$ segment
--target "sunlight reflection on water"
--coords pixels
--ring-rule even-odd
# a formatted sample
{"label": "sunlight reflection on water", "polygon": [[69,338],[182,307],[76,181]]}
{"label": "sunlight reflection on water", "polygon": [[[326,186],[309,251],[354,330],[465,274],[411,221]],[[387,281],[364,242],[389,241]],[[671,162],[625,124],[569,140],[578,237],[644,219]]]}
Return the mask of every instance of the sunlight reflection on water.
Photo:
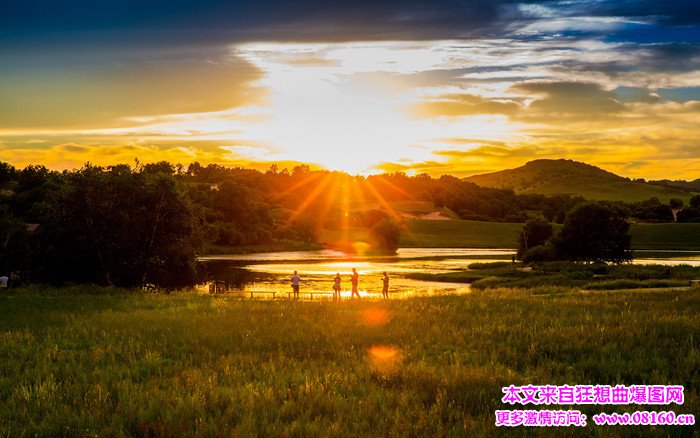
{"label": "sunlight reflection on water", "polygon": [[[244,279],[237,285],[238,289],[228,291],[233,296],[251,297],[260,298],[286,298],[291,291],[290,276],[297,270],[301,278],[300,299],[333,300],[333,279],[336,273],[341,274],[341,300],[350,299],[350,277],[352,268],[356,268],[360,276],[359,292],[363,298],[382,299],[382,272],[387,271],[390,277],[390,299],[420,296],[453,295],[470,293],[470,284],[424,281],[405,278],[409,274],[437,274],[466,269],[470,263],[485,263],[509,260],[515,251],[509,249],[441,248],[401,248],[396,257],[376,256],[354,256],[331,250],[294,252],[267,253],[203,257],[199,260],[221,263],[243,274]],[[654,258],[634,259],[633,264],[693,265],[700,266],[700,255],[696,253],[678,258]]]}

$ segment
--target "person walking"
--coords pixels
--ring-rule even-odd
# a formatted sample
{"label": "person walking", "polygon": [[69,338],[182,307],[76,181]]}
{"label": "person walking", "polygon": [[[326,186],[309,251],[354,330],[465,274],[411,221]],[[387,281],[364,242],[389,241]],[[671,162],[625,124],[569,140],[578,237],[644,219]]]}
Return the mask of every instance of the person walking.
{"label": "person walking", "polygon": [[291,278],[292,292],[293,290],[294,299],[298,299],[299,297],[300,280],[300,276],[297,273],[297,271],[294,271],[294,273]]}
{"label": "person walking", "polygon": [[389,286],[389,282],[390,280],[387,271],[383,272],[383,279],[382,277],[383,285],[382,294],[384,299],[388,299],[389,298],[388,294]]}
{"label": "person walking", "polygon": [[340,300],[341,286],[341,278],[339,273],[336,273],[334,280],[333,291],[334,289],[334,299],[339,301]]}
{"label": "person walking", "polygon": [[356,270],[355,268],[351,268],[353,273],[351,277],[351,283],[352,287],[351,298],[353,298],[357,294],[357,298],[361,298],[359,294],[358,288],[359,280],[359,275]]}
{"label": "person walking", "polygon": [[7,288],[8,286],[9,279],[8,277],[3,275],[4,276],[0,276],[0,288]]}

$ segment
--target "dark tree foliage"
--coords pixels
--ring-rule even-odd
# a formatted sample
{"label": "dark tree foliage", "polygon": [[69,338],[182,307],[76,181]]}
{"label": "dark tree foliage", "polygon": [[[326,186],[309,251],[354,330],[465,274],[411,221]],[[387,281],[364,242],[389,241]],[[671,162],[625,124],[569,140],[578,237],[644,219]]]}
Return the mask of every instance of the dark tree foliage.
{"label": "dark tree foliage", "polygon": [[399,224],[394,220],[390,218],[386,218],[376,223],[370,230],[371,235],[376,248],[380,252],[394,254],[398,248],[401,232]]}
{"label": "dark tree foliage", "polygon": [[681,199],[675,198],[671,198],[669,201],[669,206],[673,209],[679,209],[683,208],[684,204],[684,201]]}
{"label": "dark tree foliage", "polygon": [[518,244],[518,248],[516,256],[517,259],[522,260],[526,253],[532,248],[543,245],[550,239],[553,233],[553,227],[549,222],[541,218],[532,218],[527,221],[523,227],[523,229],[519,235]]}
{"label": "dark tree foliage", "polygon": [[678,222],[689,223],[696,223],[700,222],[700,208],[685,208],[678,212],[676,218]]}
{"label": "dark tree foliage", "polygon": [[561,229],[552,241],[557,259],[579,261],[608,261],[617,263],[631,259],[629,228],[629,223],[623,209],[606,206],[600,203],[591,202],[578,205],[568,213]]}
{"label": "dark tree foliage", "polygon": [[674,218],[672,208],[670,205],[662,204],[659,199],[654,197],[642,202],[634,203],[629,206],[631,216],[638,219],[651,222],[671,222]]}
{"label": "dark tree foliage", "polygon": [[175,178],[170,174],[150,172],[133,172],[126,166],[118,166],[106,171],[102,168],[88,165],[81,170],[65,174],[61,186],[41,203],[41,226],[37,235],[33,240],[33,253],[27,271],[33,279],[58,284],[73,282],[105,284],[126,287],[135,287],[151,284],[166,288],[176,288],[194,284],[197,279],[195,253],[199,246],[196,219],[193,209]]}
{"label": "dark tree foliage", "polygon": [[689,200],[689,204],[691,208],[696,208],[696,209],[700,208],[700,195],[695,195]]}
{"label": "dark tree foliage", "polygon": [[27,227],[23,221],[16,217],[11,213],[8,205],[0,203],[0,275],[7,275],[20,269],[26,260],[27,254]]}

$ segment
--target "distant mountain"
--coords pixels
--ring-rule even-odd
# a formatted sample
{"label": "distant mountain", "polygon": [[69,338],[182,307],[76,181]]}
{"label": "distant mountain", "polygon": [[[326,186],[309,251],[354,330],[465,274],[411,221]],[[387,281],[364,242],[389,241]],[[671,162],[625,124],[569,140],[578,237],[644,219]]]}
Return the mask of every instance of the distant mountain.
{"label": "distant mountain", "polygon": [[652,197],[656,197],[665,202],[672,198],[678,198],[686,201],[694,194],[690,191],[665,185],[652,184],[638,180],[634,181],[620,176],[588,164],[564,159],[552,160],[542,159],[532,161],[520,167],[486,174],[472,176],[464,179],[485,187],[507,188],[512,189],[517,193],[527,193],[551,195],[556,194],[567,194],[593,200],[618,200],[632,202],[647,200]]}

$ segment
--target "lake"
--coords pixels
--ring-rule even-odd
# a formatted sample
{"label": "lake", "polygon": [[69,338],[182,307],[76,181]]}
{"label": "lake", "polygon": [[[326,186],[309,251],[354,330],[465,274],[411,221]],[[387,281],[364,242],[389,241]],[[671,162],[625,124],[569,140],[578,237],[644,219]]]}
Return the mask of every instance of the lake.
{"label": "lake", "polygon": [[[360,293],[362,297],[381,298],[382,275],[385,270],[391,278],[390,291],[392,298],[449,294],[465,294],[470,292],[469,284],[421,281],[405,278],[407,273],[441,273],[466,269],[470,263],[481,262],[510,261],[515,251],[510,249],[448,248],[400,248],[395,256],[387,256],[347,254],[338,251],[330,250],[200,256],[199,260],[206,262],[213,277],[225,281],[235,288],[234,293],[248,294],[252,292],[259,297],[285,296],[290,290],[290,277],[296,269],[302,278],[301,291],[303,298],[310,298],[309,293],[314,293],[313,299],[332,299],[331,295],[319,295],[320,292],[332,292],[333,279],[336,273],[340,273],[342,279],[343,297],[350,297],[350,277],[352,268],[356,268],[360,276]],[[635,259],[633,264],[691,265],[700,267],[700,251],[643,251],[643,258]]]}

